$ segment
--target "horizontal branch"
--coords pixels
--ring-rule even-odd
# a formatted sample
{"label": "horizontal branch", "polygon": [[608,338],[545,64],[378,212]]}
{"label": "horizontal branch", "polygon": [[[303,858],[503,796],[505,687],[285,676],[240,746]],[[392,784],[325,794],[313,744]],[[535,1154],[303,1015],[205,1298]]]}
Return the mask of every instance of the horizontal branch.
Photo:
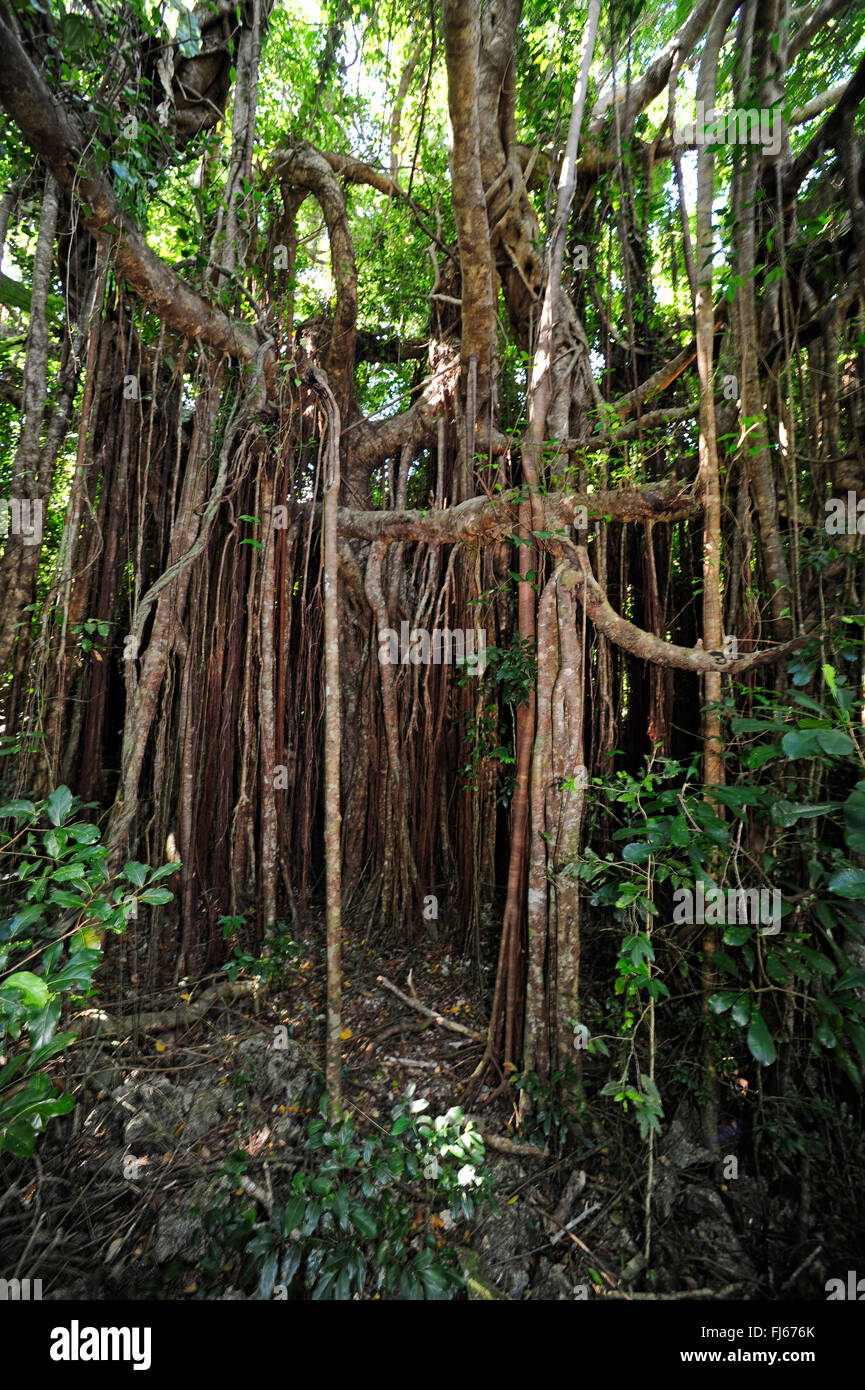
{"label": "horizontal branch", "polygon": [[[429,544],[473,543],[488,544],[505,539],[515,531],[522,494],[516,489],[512,494],[492,499],[482,496],[469,499],[453,507],[424,513],[419,511],[357,511],[341,507],[339,516],[340,534],[344,538],[391,543],[416,541]],[[684,482],[673,479],[638,487],[592,493],[551,493],[537,497],[546,529],[554,533],[573,526],[579,509],[585,507],[588,518],[607,518],[616,522],[645,521],[673,522],[698,516],[703,508]]]}
{"label": "horizontal branch", "polygon": [[423,210],[395,179],[352,157],[329,151],[321,150],[321,154],[333,171],[348,183],[368,186],[403,202],[408,206],[420,228],[439,248],[448,257],[456,262],[456,253],[427,224],[426,215]]}
{"label": "horizontal branch", "polygon": [[560,442],[559,453],[579,451],[585,452],[597,452],[638,438],[643,431],[672,424],[696,416],[699,411],[699,403],[694,403],[686,406],[678,407],[660,408],[649,412],[612,431],[608,430],[584,442],[576,439],[566,439]]}

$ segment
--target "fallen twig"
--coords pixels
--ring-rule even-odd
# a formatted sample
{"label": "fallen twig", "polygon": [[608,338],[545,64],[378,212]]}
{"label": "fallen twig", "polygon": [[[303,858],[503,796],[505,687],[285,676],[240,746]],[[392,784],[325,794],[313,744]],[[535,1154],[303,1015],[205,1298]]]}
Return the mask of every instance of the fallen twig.
{"label": "fallen twig", "polygon": [[427,1070],[435,1070],[440,1068],[440,1063],[436,1061],[427,1061],[409,1058],[389,1056],[385,1056],[384,1061],[412,1068],[417,1068]]}
{"label": "fallen twig", "polygon": [[483,1035],[443,1016],[402,992],[390,981],[385,977],[379,974],[377,982],[398,997],[402,1002],[431,1019],[441,1027],[458,1033],[475,1041],[483,1041]]}
{"label": "fallen twig", "polygon": [[542,1149],[534,1145],[489,1133],[483,1129],[483,1123],[478,1116],[470,1113],[465,1117],[471,1121],[481,1134],[485,1144],[496,1151],[508,1155],[518,1157],[549,1157],[549,1151],[546,1147]]}

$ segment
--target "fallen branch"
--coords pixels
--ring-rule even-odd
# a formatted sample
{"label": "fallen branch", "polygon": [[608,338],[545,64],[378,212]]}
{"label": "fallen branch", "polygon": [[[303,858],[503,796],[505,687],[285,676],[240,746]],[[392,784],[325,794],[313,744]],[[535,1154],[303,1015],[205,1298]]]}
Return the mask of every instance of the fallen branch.
{"label": "fallen branch", "polygon": [[75,1016],[73,1021],[77,1036],[82,1037],[93,1033],[127,1035],[136,1032],[169,1032],[200,1019],[220,1000],[227,998],[234,999],[252,993],[261,995],[267,987],[256,981],[232,981],[225,980],[204,991],[195,1002],[180,1002],[170,1009],[149,1011],[138,1015],[132,1014],[113,1019],[103,1011],[96,1009],[85,1010]]}
{"label": "fallen branch", "polygon": [[549,1150],[547,1146],[541,1149],[536,1146],[516,1141],[479,1130],[486,1146],[505,1155],[517,1157],[549,1158]]}
{"label": "fallen branch", "polygon": [[441,1027],[460,1034],[480,1043],[484,1040],[482,1034],[454,1021],[446,1019],[440,1014],[405,994],[384,976],[378,975],[377,982],[392,993],[408,1006],[414,1009],[435,1022]]}

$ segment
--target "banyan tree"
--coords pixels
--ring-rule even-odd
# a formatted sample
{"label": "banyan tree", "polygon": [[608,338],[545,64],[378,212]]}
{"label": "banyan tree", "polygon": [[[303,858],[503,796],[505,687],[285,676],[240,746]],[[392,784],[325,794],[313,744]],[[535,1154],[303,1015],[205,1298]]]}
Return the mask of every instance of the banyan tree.
{"label": "banyan tree", "polygon": [[[42,530],[11,525],[0,558],[0,695],[6,790],[40,796],[61,783],[100,808],[112,862],[180,860],[175,901],[130,925],[127,950],[145,942],[151,981],[199,973],[224,959],[220,918],[245,916],[259,944],[275,921],[314,920],[328,941],[331,1091],[339,1090],[339,941],[355,930],[421,949],[431,923],[459,949],[491,961],[486,1048],[476,1075],[495,1084],[518,1066],[545,1078],[572,1058],[594,935],[581,866],[611,827],[597,787],[650,755],[699,763],[706,800],[727,820],[726,784],[770,783],[774,771],[729,760],[729,720],[792,688],[816,698],[863,604],[857,528],[826,546],[825,501],[862,490],[865,458],[865,176],[862,115],[865,13],[849,0],[694,0],[556,5],[530,0],[330,2],[321,24],[271,0],[166,5],[14,1],[0,15],[0,101],[5,109],[0,407],[4,496],[31,504]],[[716,987],[717,929],[698,932],[704,998]],[[773,845],[745,814],[742,847],[763,868]]]}

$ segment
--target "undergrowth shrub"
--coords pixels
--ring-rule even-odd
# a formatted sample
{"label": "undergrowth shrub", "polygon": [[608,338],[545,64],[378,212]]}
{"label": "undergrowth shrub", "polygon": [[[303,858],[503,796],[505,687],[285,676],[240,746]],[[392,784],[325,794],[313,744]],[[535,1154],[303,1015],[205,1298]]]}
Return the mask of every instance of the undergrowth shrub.
{"label": "undergrowth shrub", "polygon": [[497,1208],[491,1178],[484,1170],[484,1141],[457,1106],[434,1118],[427,1114],[428,1104],[410,1084],[401,1101],[392,1108],[390,1125],[361,1138],[354,1120],[346,1117],[339,1125],[327,1124],[327,1097],[321,1097],[319,1117],[309,1123],[305,1146],[306,1158],[284,1195],[279,1194],[266,1222],[259,1221],[243,1180],[251,1160],[244,1150],[235,1151],[223,1170],[224,1184],[216,1204],[200,1215],[207,1243],[199,1267],[205,1285],[212,1288],[224,1279],[227,1266],[243,1291],[257,1290],[258,1297],[340,1300],[355,1298],[449,1299],[464,1285],[454,1251],[445,1238],[445,1220],[433,1209],[445,1202],[450,1224],[471,1222],[481,1207]]}
{"label": "undergrowth shrub", "polygon": [[141,904],[163,904],[174,896],[166,887],[156,886],[179,866],[171,863],[155,869],[134,861],[126,864],[117,878],[110,876],[98,826],[75,817],[81,807],[66,786],[59,786],[43,800],[12,799],[0,805],[0,1148],[20,1157],[30,1157],[48,1120],[73,1109],[73,1096],[60,1092],[44,1067],[51,1059],[59,1059],[74,1040],[73,1031],[57,1032],[64,998],[77,1005],[94,995],[93,976],[102,958],[101,933],[123,932]]}

